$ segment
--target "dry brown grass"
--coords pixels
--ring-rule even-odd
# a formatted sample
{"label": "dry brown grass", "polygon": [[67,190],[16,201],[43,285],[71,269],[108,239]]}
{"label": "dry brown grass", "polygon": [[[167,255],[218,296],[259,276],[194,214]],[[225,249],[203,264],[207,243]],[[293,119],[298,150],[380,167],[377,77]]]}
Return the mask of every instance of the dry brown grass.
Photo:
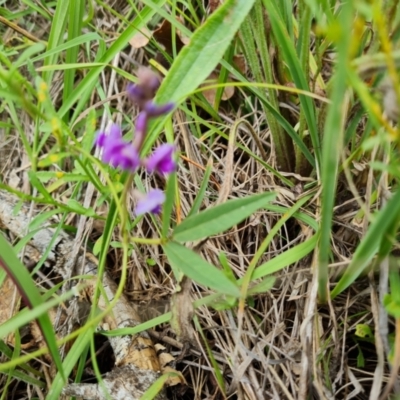
{"label": "dry brown grass", "polygon": [[[182,372],[188,384],[168,389],[168,399],[223,399],[208,350],[219,365],[229,399],[369,399],[377,363],[384,358],[383,347],[378,350],[373,341],[357,338],[354,331],[359,323],[373,326],[378,304],[374,276],[365,277],[330,304],[319,306],[316,299],[315,260],[310,256],[276,274],[276,285],[268,292],[248,299],[242,323],[239,331],[236,308],[218,311],[210,307],[200,307],[195,311],[196,327],[192,325],[182,338],[178,338],[168,323],[148,332],[153,340],[163,343],[176,359],[175,368]],[[241,197],[255,193],[277,191],[279,205],[290,208],[296,196],[256,161],[237,147],[229,154],[227,140],[220,137],[211,143],[197,139],[190,131],[186,115],[181,110],[174,114],[174,131],[182,158],[178,174],[181,208],[172,218],[183,218],[189,211],[204,176],[204,168],[211,156],[213,161],[212,176],[203,207],[214,205],[224,186],[226,198]],[[129,278],[124,292],[139,312],[143,322],[168,311],[171,299],[179,289],[167,261],[159,247],[138,245],[129,260]],[[214,265],[219,265],[218,254],[224,252],[236,276],[243,277],[255,251],[280,216],[271,212],[259,211],[250,219],[221,235],[209,239],[201,246],[201,255]],[[342,197],[338,200],[333,231],[335,263],[330,266],[336,271],[347,265],[363,231],[354,219],[357,210],[353,195],[343,183]],[[12,128],[7,135],[0,128],[0,171],[3,181],[27,193],[32,190],[26,172],[30,167],[23,147]],[[223,104],[219,111],[223,123],[218,125],[228,136],[232,124],[241,117],[250,121],[266,151],[268,165],[275,166],[270,135],[258,103],[253,101],[251,115],[241,115],[240,108]],[[104,73],[99,83],[110,100],[107,104],[114,109],[113,118],[119,123],[126,114],[133,120],[136,112],[124,99],[125,81],[116,75]],[[265,262],[310,237],[311,233],[307,227],[292,218],[281,230],[260,261]],[[102,231],[101,222],[82,219],[72,214],[66,223],[79,228],[76,246],[92,244]],[[102,7],[97,7],[93,25],[113,41],[120,20]],[[147,66],[150,55],[145,49],[136,50],[128,47],[115,60],[116,66],[128,72],[134,69],[131,60]],[[16,22],[40,39],[45,38],[49,28],[44,19],[37,15]],[[7,399],[35,398],[46,394],[15,380],[12,384]],[[262,158],[253,137],[244,125],[238,131],[237,140]],[[119,281],[120,250],[110,250],[107,268],[114,280]],[[151,239],[158,236],[150,219],[144,218],[137,227],[136,235]],[[107,361],[113,358],[111,347],[99,338],[99,362],[105,364],[103,372],[112,368]],[[320,217],[318,193],[302,210],[316,220]],[[62,84],[57,74],[50,93],[56,104],[62,100]],[[11,46],[19,35],[11,29],[1,26],[3,41]],[[123,1],[108,1],[108,5],[120,15],[125,15],[129,6]],[[38,285],[47,288],[49,283],[41,279],[58,280],[45,264],[42,278],[38,277]],[[202,298],[207,290],[192,283],[190,287],[190,300]],[[19,120],[30,138],[33,122],[22,112]],[[91,106],[101,112],[103,106],[95,95],[91,97]],[[72,188],[65,187],[54,196],[66,199]],[[388,367],[385,363],[382,367],[382,380],[387,380]],[[145,187],[153,186],[150,178],[142,176]],[[109,118],[105,111],[99,122],[104,126]],[[358,367],[360,352],[365,360],[365,366]],[[11,1],[9,9],[24,7]],[[0,375],[0,387],[5,383],[6,375]],[[8,118],[6,109],[1,111],[4,122]],[[93,202],[95,194],[85,199]],[[244,99],[237,94],[238,103]],[[89,379],[89,365],[85,373]],[[81,192],[82,203],[86,195]],[[226,167],[232,161],[232,169]],[[133,210],[132,202],[127,208]],[[33,364],[40,369],[38,361]]]}

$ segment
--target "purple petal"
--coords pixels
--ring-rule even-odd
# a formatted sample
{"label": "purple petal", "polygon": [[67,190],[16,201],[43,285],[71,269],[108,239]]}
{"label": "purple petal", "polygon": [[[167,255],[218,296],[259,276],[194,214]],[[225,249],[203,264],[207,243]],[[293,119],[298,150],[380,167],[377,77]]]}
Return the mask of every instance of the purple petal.
{"label": "purple petal", "polygon": [[104,163],[111,163],[116,157],[117,159],[119,155],[125,146],[127,144],[121,139],[117,140],[113,140],[112,141],[110,137],[106,138],[103,148],[104,147],[102,159]]}
{"label": "purple petal", "polygon": [[96,141],[99,146],[103,148],[102,162],[109,164],[115,168],[119,167],[122,169],[134,172],[140,166],[140,158],[137,149],[129,142],[124,141],[121,128],[116,124],[111,124],[108,136],[103,133],[99,134]]}
{"label": "purple petal", "polygon": [[175,149],[175,146],[168,144],[163,144],[157,148],[147,159],[144,163],[148,172],[150,173],[157,172],[161,174],[166,174],[174,172],[176,168],[176,163],[173,157]]}
{"label": "purple petal", "polygon": [[118,166],[123,169],[125,170],[129,170],[133,172],[139,167],[140,163],[140,158],[138,153],[136,149],[133,145],[129,144],[127,144],[122,150],[120,154],[119,162]]}
{"label": "purple petal", "polygon": [[104,146],[106,139],[107,136],[106,136],[105,132],[98,132],[95,139],[95,145],[99,147],[104,147]]}
{"label": "purple petal", "polygon": [[170,102],[162,105],[157,105],[152,102],[153,101],[148,101],[145,105],[144,110],[148,115],[150,117],[157,117],[162,115],[167,114],[172,111],[175,107],[175,103]]}
{"label": "purple petal", "polygon": [[148,192],[146,196],[139,200],[135,209],[135,215],[139,216],[149,212],[155,214],[159,214],[161,211],[161,207],[165,200],[165,195],[163,191],[159,189],[153,189]]}
{"label": "purple petal", "polygon": [[133,172],[138,168],[140,164],[140,160],[139,155],[137,151],[133,145],[129,143],[121,142],[121,143],[111,148],[107,149],[108,151],[103,153],[103,162],[109,163],[112,166],[116,168],[119,167],[124,170],[127,170]]}

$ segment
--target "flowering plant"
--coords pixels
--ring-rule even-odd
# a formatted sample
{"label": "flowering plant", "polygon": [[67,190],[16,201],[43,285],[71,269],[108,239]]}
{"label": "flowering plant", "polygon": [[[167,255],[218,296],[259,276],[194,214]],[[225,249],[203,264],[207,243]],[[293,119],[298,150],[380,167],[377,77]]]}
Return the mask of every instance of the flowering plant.
{"label": "flowering plant", "polygon": [[[129,84],[127,88],[128,97],[138,106],[140,112],[135,123],[135,132],[133,142],[129,142],[124,140],[121,127],[116,124],[112,124],[108,132],[98,132],[95,143],[99,147],[103,149],[102,161],[109,164],[113,167],[128,171],[132,173],[142,166],[150,173],[156,173],[162,175],[170,174],[176,170],[176,162],[174,158],[175,146],[171,144],[163,144],[156,148],[152,154],[146,158],[141,157],[141,151],[143,143],[147,133],[148,123],[149,119],[157,117],[171,112],[176,105],[172,102],[161,105],[156,105],[153,100],[160,83],[159,77],[149,69],[145,68],[141,68],[138,72],[138,76],[139,80],[137,84]],[[144,197],[140,198],[135,209],[135,214],[138,216],[149,212],[155,214],[160,213],[162,204],[165,200],[165,194],[159,189],[151,189]]]}

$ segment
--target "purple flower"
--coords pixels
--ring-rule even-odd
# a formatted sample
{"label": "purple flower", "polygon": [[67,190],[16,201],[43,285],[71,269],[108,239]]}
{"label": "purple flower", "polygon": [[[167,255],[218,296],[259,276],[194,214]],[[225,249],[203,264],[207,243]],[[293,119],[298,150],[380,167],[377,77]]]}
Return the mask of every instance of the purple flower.
{"label": "purple flower", "polygon": [[103,148],[103,152],[102,161],[109,164],[115,168],[119,167],[122,169],[133,172],[140,166],[140,159],[138,151],[134,145],[123,140],[121,128],[116,124],[112,124],[108,135],[101,131],[97,136],[96,141],[96,145]]}
{"label": "purple flower", "polygon": [[159,214],[161,211],[161,207],[165,200],[165,195],[163,191],[159,189],[151,189],[145,196],[139,200],[135,209],[135,214],[138,216],[148,213]]}
{"label": "purple flower", "polygon": [[176,168],[176,163],[173,157],[174,156],[175,146],[168,144],[162,144],[144,161],[144,165],[149,173],[157,172],[160,174],[166,174],[174,172]]}

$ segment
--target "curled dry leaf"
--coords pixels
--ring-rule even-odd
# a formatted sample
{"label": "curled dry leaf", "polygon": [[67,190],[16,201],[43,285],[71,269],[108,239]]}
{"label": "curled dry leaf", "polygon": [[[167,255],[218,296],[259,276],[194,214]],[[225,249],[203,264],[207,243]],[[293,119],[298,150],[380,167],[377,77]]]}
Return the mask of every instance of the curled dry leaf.
{"label": "curled dry leaf", "polygon": [[147,45],[149,42],[152,36],[152,32],[148,29],[146,28],[142,28],[142,30],[138,32],[129,40],[130,45],[134,48],[137,49],[141,48]]}
{"label": "curled dry leaf", "polygon": [[[204,96],[211,105],[213,105],[215,101],[217,90],[217,88],[212,88],[203,91]],[[218,83],[218,75],[216,72],[212,72],[209,76],[206,82],[201,85],[201,87],[206,87]],[[235,91],[233,86],[227,86],[226,88],[225,86],[222,96],[222,100],[226,101],[227,100],[228,100],[233,96]]]}
{"label": "curled dry leaf", "polygon": [[247,64],[244,55],[240,54],[233,56],[233,63],[237,70],[243,74],[243,75],[246,74],[247,70]]}
{"label": "curled dry leaf", "polygon": [[3,283],[0,288],[0,325],[7,321],[13,316],[15,312],[14,307],[20,301],[20,296],[12,280],[8,277],[6,277]]}
{"label": "curled dry leaf", "polygon": [[210,15],[212,13],[221,5],[220,0],[209,0],[208,9]]}
{"label": "curled dry leaf", "polygon": [[169,386],[174,386],[180,384],[188,385],[183,375],[178,371],[173,368],[173,364],[175,363],[175,358],[171,354],[167,352],[165,346],[159,344],[155,344],[154,348],[155,347],[160,364],[161,370],[163,374],[172,372],[174,376],[172,376],[167,380],[166,385]]}
{"label": "curled dry leaf", "polygon": [[[153,32],[153,36],[156,41],[163,46],[165,50],[168,54],[172,55],[173,51],[173,43],[172,34],[173,36],[172,26],[170,22],[165,19],[158,28]],[[176,30],[175,44],[177,53],[181,50],[185,43],[182,41],[178,30]]]}

